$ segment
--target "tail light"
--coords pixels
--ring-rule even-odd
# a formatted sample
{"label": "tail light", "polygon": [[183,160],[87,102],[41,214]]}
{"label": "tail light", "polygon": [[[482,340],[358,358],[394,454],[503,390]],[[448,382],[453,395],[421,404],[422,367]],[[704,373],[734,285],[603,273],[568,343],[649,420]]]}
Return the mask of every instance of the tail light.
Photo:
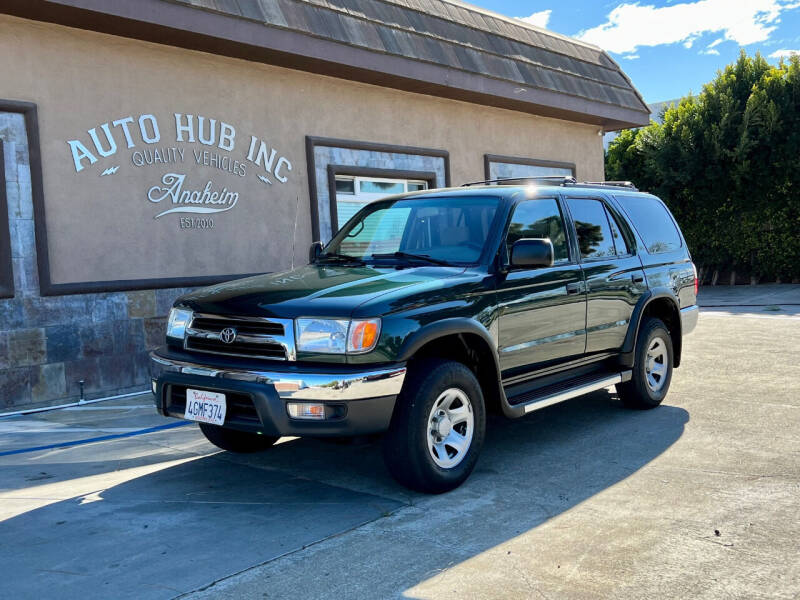
{"label": "tail light", "polygon": [[692,264],[694,275],[694,289],[696,298],[699,292],[699,284],[698,273],[696,265],[693,262]]}

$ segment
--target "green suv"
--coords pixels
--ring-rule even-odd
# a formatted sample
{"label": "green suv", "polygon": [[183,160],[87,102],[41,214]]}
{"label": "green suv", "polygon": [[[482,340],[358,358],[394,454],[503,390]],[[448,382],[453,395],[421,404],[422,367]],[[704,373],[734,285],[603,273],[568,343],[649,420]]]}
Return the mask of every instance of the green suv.
{"label": "green suv", "polygon": [[624,406],[641,410],[658,406],[667,394],[674,368],[680,364],[683,336],[696,326],[697,275],[683,236],[663,202],[624,183],[578,183],[572,178],[535,178],[393,196],[365,206],[324,246],[314,243],[308,266],[203,288],[177,299],[168,319],[166,346],[151,353],[152,387],[160,414],[197,421],[208,440],[232,453],[265,450],[283,436],[351,436],[384,432],[384,458],[389,471],[402,485],[436,494],[458,487],[473,471],[484,441],[487,410],[513,418],[614,384]]}

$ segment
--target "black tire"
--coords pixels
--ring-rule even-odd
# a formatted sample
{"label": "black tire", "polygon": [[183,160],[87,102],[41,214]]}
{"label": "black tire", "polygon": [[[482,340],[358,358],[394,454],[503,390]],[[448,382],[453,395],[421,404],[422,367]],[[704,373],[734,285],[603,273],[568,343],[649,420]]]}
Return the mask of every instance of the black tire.
{"label": "black tire", "polygon": [[280,438],[272,436],[263,435],[231,429],[204,423],[199,423],[200,429],[209,442],[224,450],[236,453],[253,453],[265,450],[273,445]]}
{"label": "black tire", "polygon": [[[459,362],[439,360],[422,360],[412,366],[397,401],[389,429],[384,439],[383,452],[386,465],[393,477],[404,486],[417,491],[436,494],[449,491],[463,484],[475,466],[484,441],[486,416],[483,396],[479,383],[471,370]],[[464,451],[459,452],[447,444],[448,439],[462,440],[471,431],[469,442],[463,444]],[[430,433],[435,441],[440,434],[438,448],[429,449],[429,431],[433,431],[431,418],[436,418],[436,434]],[[456,465],[443,467],[437,461],[444,462],[459,460]],[[461,438],[452,438],[443,430],[456,432]],[[471,430],[469,417],[461,409],[462,405],[467,414],[471,412]],[[435,405],[439,407],[435,416],[433,410]],[[463,403],[465,397],[470,407]]]}
{"label": "black tire", "polygon": [[[641,324],[637,339],[632,379],[627,382],[616,385],[617,392],[624,406],[633,409],[650,409],[659,406],[667,394],[671,382],[673,367],[673,349],[672,340],[668,329],[660,319],[650,318]],[[661,354],[663,360],[654,359],[651,364],[647,354],[651,351]],[[648,376],[649,364],[656,369],[659,364],[664,366],[660,376],[653,369]],[[658,339],[663,347],[653,347]]]}

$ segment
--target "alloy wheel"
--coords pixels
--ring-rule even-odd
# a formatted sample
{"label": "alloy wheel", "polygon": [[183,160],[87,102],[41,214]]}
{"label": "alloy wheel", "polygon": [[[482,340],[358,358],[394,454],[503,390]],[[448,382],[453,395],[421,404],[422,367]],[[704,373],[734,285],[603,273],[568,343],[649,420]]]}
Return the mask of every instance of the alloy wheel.
{"label": "alloy wheel", "polygon": [[474,418],[472,406],[468,396],[464,391],[458,388],[448,388],[439,395],[434,403],[428,418],[428,448],[432,459],[441,468],[450,469],[455,467],[462,462],[469,450],[474,432]]}

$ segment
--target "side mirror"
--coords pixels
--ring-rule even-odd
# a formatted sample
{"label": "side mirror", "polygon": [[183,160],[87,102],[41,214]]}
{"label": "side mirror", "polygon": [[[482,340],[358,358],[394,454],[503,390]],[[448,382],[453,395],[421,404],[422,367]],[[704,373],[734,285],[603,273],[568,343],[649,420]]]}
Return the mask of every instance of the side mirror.
{"label": "side mirror", "polygon": [[322,241],[316,241],[311,244],[309,251],[309,262],[314,263],[321,253],[323,246]]}
{"label": "side mirror", "polygon": [[524,238],[516,241],[512,247],[510,261],[512,268],[525,268],[548,267],[552,266],[554,261],[554,252],[552,242],[547,238]]}

